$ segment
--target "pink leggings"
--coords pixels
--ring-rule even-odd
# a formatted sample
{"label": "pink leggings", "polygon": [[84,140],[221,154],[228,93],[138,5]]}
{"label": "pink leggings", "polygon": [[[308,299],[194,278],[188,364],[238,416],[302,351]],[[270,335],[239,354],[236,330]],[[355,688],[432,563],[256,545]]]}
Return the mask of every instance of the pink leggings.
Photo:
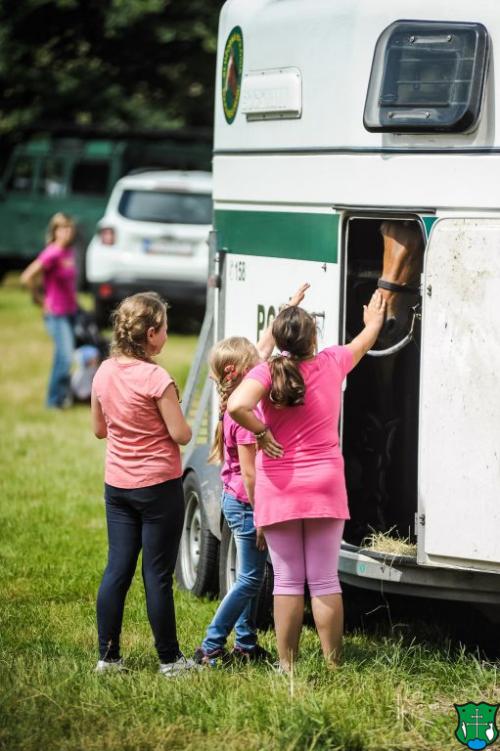
{"label": "pink leggings", "polygon": [[266,527],[264,531],[274,570],[274,595],[304,595],[304,585],[307,580],[311,597],[342,592],[338,576],[338,562],[345,520],[330,518],[312,518],[287,521]]}

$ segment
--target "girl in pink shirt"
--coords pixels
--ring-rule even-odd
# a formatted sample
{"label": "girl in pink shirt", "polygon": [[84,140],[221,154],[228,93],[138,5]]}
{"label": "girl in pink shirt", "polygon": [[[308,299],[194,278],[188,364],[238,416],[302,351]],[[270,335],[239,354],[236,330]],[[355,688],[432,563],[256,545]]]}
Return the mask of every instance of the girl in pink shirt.
{"label": "girl in pink shirt", "polygon": [[186,445],[191,438],[191,431],[181,411],[177,388],[171,376],[151,359],[161,352],[167,338],[166,305],[155,292],[137,294],[123,300],[115,313],[111,357],[100,366],[93,380],[91,402],[93,427],[96,437],[107,439],[105,471],[105,497],[109,547],[107,564],[97,597],[97,617],[100,658],[96,670],[121,669],[120,638],[125,599],[135,571],[138,556],[142,548],[142,568],[148,614],[160,662],[160,672],[168,677],[195,666],[193,661],[184,659],[177,640],[172,580],[184,520],[184,500],[181,476],[182,472],[179,444]]}
{"label": "girl in pink shirt", "polygon": [[[249,371],[272,352],[274,345],[271,326],[267,328],[256,347],[244,337],[231,337],[216,344],[211,352],[210,361],[211,376],[217,385],[220,401],[220,418],[209,461],[222,464],[221,477],[223,486],[222,501],[222,511],[228,525],[233,533],[238,555],[238,573],[236,581],[224,598],[207,630],[202,644],[194,653],[196,663],[214,665],[218,661],[225,662],[229,657],[225,651],[226,640],[234,627],[235,633],[235,645],[231,657],[250,661],[270,659],[270,654],[258,644],[255,620],[259,594],[265,572],[267,552],[262,533],[255,528],[253,511],[254,501],[256,446],[257,439],[255,435],[235,422],[226,411],[227,400]],[[304,283],[290,300],[290,305],[299,305],[309,285]]]}
{"label": "girl in pink shirt", "polygon": [[[347,374],[375,342],[384,319],[384,300],[377,290],[364,310],[365,328],[349,345],[329,347],[316,354],[317,342],[315,319],[301,308],[291,307],[281,312],[274,321],[272,332],[281,354],[255,367],[228,400],[228,411],[232,418],[257,436],[259,448],[255,489],[255,524],[263,528],[274,569],[274,615],[281,669],[288,672],[297,655],[304,610],[304,586],[307,581],[311,597],[313,615],[325,659],[334,664],[339,658],[342,638],[343,618],[341,590],[338,578],[338,560],[345,518],[349,518],[342,457],[339,444],[338,429],[342,383]],[[254,409],[261,402],[262,420],[255,415]]]}
{"label": "girl in pink shirt", "polygon": [[[34,301],[43,305],[45,324],[54,342],[54,356],[47,396],[47,407],[52,408],[63,408],[71,402],[70,372],[74,347],[73,321],[77,308],[77,276],[75,251],[72,245],[75,234],[75,224],[72,218],[62,213],[57,213],[51,218],[47,235],[48,244],[45,248],[21,275],[21,282],[32,289]],[[43,296],[38,292],[38,279],[43,277]]]}

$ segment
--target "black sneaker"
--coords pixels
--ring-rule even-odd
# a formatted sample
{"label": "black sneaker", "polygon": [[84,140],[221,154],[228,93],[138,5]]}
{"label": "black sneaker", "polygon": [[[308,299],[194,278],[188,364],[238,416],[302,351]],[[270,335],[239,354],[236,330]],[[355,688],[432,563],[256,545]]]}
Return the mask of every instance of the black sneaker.
{"label": "black sneaker", "polygon": [[268,651],[258,644],[252,649],[244,649],[238,646],[235,646],[232,651],[232,655],[236,660],[250,662],[255,662],[259,661],[266,662],[272,662],[273,656]]}
{"label": "black sneaker", "polygon": [[193,657],[195,663],[199,665],[212,667],[227,666],[231,661],[231,655],[226,650],[222,648],[210,651],[205,651],[202,647],[198,647],[195,651]]}

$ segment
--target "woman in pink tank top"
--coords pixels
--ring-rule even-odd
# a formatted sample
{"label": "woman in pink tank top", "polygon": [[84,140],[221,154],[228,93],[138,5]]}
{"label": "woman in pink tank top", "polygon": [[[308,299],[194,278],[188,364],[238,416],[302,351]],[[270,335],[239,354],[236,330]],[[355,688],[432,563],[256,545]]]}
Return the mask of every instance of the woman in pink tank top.
{"label": "woman in pink tank top", "polygon": [[[255,434],[260,450],[257,457],[254,513],[256,526],[263,528],[274,569],[274,614],[281,669],[288,672],[297,655],[304,610],[304,587],[307,582],[311,598],[313,615],[325,658],[330,664],[339,660],[343,627],[343,612],[341,590],[338,578],[338,560],[344,524],[349,517],[342,456],[339,443],[338,428],[342,383],[348,373],[375,343],[384,319],[384,302],[378,290],[364,310],[365,329],[348,345],[329,347],[316,354],[317,342],[315,319],[300,307],[290,307],[282,311],[274,321],[272,332],[281,354],[253,368],[228,400],[228,412],[235,421]],[[263,418],[259,419],[253,411],[259,402]]]}

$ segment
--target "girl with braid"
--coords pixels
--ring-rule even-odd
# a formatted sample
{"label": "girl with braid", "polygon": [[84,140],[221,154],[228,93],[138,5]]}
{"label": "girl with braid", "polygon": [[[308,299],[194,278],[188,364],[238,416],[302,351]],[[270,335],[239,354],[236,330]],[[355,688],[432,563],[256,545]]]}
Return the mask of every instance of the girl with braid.
{"label": "girl with braid", "polygon": [[[221,477],[223,486],[222,510],[227,523],[234,535],[238,556],[238,574],[235,583],[220,604],[201,645],[195,652],[194,659],[197,664],[214,666],[218,663],[224,664],[232,659],[250,661],[270,659],[269,653],[258,644],[255,617],[259,593],[264,576],[267,557],[266,547],[261,531],[255,528],[253,514],[257,439],[253,432],[241,427],[231,418],[226,409],[228,398],[252,368],[272,353],[275,344],[270,326],[262,336],[257,347],[244,337],[231,337],[221,341],[213,347],[209,362],[211,376],[215,383],[219,394],[219,421],[209,459],[211,463],[222,463]],[[302,300],[309,285],[304,283],[290,300],[288,307],[298,305]],[[225,649],[227,638],[234,627],[235,633],[235,645],[230,656]],[[255,405],[255,415],[259,411]]]}
{"label": "girl with braid", "polygon": [[[255,524],[263,530],[274,568],[274,615],[281,670],[288,673],[297,656],[304,611],[304,589],[307,582],[311,598],[313,615],[326,662],[334,666],[340,655],[343,626],[342,596],[338,576],[338,561],[345,519],[349,519],[343,460],[339,444],[338,429],[342,383],[348,373],[375,343],[384,320],[385,302],[377,290],[364,310],[364,330],[346,346],[330,346],[318,353],[315,319],[300,307],[291,307],[281,312],[273,322],[272,332],[280,354],[253,368],[228,400],[227,410],[231,418],[256,437],[258,449],[255,490]],[[257,416],[255,409],[260,402],[261,414]]]}
{"label": "girl with braid", "polygon": [[177,386],[171,376],[152,359],[161,352],[167,338],[166,305],[155,292],[135,294],[123,300],[114,314],[111,357],[100,366],[93,380],[91,406],[93,427],[96,438],[107,438],[105,470],[105,498],[109,548],[107,565],[97,597],[97,620],[100,657],[96,669],[99,673],[122,669],[120,638],[125,599],[134,574],[139,554],[142,548],[142,570],[148,614],[160,663],[160,673],[169,678],[197,666],[183,656],[177,640],[172,581],[183,525],[184,507],[181,460],[179,446],[187,444],[191,438],[191,430],[181,411]]}

